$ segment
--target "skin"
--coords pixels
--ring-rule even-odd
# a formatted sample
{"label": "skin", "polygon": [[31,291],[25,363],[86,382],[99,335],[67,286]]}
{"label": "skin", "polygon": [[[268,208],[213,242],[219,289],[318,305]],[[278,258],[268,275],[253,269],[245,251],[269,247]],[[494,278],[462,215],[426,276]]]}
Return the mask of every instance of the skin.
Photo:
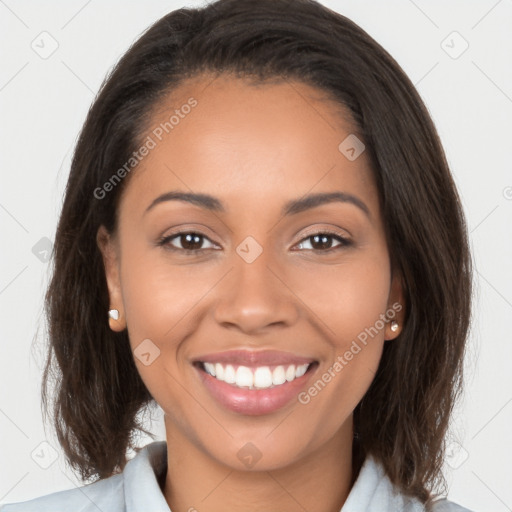
{"label": "skin", "polygon": [[[319,379],[365,328],[372,326],[394,304],[404,302],[400,277],[392,272],[377,190],[365,151],[351,162],[337,149],[341,141],[356,131],[347,115],[320,91],[297,81],[255,85],[237,78],[199,76],[181,85],[155,110],[148,134],[192,95],[199,103],[149,154],[130,177],[119,204],[119,230],[111,236],[101,227],[97,242],[103,254],[112,308],[120,310],[120,318],[110,324],[117,331],[127,328],[133,350],[147,338],[161,351],[149,366],[134,358],[141,377],[164,412],[169,464],[163,493],[173,512],[195,509],[201,512],[266,510],[339,512],[356,477],[352,470],[353,411],[373,380],[385,344],[401,333],[391,331],[389,322],[307,405],[294,400],[278,411],[256,417],[229,411],[212,399],[191,363],[198,355],[234,349],[282,349],[320,362],[308,385]],[[356,196],[368,207],[369,214],[349,202],[331,202],[291,216],[281,216],[283,203],[310,193],[342,191]],[[157,196],[172,190],[207,193],[219,198],[227,211],[213,212],[182,201],[164,201],[145,211]],[[198,254],[185,254],[180,236],[160,247],[157,240],[178,230],[205,235],[196,245]],[[255,239],[264,252],[249,264],[235,250],[248,235]],[[250,441],[262,456],[252,468],[245,467],[236,454]],[[325,249],[310,236],[328,231],[351,241],[348,246],[331,237]],[[394,317],[402,325],[403,310]]]}

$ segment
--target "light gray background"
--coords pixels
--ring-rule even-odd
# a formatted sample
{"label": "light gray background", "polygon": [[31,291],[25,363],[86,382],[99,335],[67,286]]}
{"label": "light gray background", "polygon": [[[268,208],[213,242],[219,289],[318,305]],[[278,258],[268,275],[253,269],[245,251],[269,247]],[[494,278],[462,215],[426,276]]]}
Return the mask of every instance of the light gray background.
{"label": "light gray background", "polygon": [[[44,252],[54,235],[73,148],[84,118],[105,74],[144,29],[166,13],[184,5],[181,1],[107,2],[76,0],[65,2],[0,0],[0,38],[3,58],[0,70],[1,146],[0,226],[2,239],[0,285],[1,339],[0,378],[0,503],[20,501],[80,484],[64,463],[63,456],[50,429],[45,433],[41,417],[39,394],[42,362],[41,333],[35,333],[41,322],[42,301],[49,271]],[[452,443],[445,471],[450,487],[449,498],[473,510],[503,512],[512,509],[512,440],[512,393],[510,320],[512,316],[512,165],[511,161],[512,79],[512,0],[453,1],[395,0],[390,2],[326,0],[322,3],[350,17],[383,45],[398,61],[417,86],[436,123],[463,200],[469,226],[476,271],[473,327],[468,349],[465,396],[456,413],[453,430],[457,440]],[[51,49],[52,37],[59,47],[45,60],[31,47]],[[152,428],[163,439],[162,422],[157,418]],[[190,1],[186,5],[199,6],[203,3]]]}

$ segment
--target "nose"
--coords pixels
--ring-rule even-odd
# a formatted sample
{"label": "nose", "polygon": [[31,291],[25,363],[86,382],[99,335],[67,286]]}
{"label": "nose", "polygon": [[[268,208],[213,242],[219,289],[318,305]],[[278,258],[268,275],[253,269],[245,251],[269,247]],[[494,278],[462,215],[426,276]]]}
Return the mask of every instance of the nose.
{"label": "nose", "polygon": [[286,276],[279,270],[279,266],[268,256],[269,252],[265,251],[255,261],[248,263],[236,254],[233,258],[234,267],[228,274],[217,289],[218,298],[215,309],[215,319],[218,324],[226,328],[237,329],[248,334],[254,334],[265,331],[271,326],[288,327],[294,324],[299,317],[298,300],[286,282]]}

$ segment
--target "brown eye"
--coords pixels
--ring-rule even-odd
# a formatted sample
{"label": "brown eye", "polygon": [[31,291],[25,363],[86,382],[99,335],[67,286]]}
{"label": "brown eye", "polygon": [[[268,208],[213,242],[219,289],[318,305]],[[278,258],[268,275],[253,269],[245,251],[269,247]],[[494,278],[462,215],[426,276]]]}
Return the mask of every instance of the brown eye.
{"label": "brown eye", "polygon": [[[302,249],[317,251],[322,252],[327,252],[351,245],[350,241],[336,234],[332,233],[324,232],[314,234],[310,235],[302,240],[297,246]],[[311,241],[309,242],[310,247],[304,247],[307,241]],[[338,245],[333,246],[334,241],[339,241]]]}
{"label": "brown eye", "polygon": [[[213,249],[213,243],[203,234],[195,232],[182,232],[171,235],[165,237],[160,240],[159,245],[165,246],[171,250],[191,252],[195,252],[204,249]],[[203,247],[204,241],[208,241],[212,246],[212,247]],[[175,245],[177,242],[178,246]]]}

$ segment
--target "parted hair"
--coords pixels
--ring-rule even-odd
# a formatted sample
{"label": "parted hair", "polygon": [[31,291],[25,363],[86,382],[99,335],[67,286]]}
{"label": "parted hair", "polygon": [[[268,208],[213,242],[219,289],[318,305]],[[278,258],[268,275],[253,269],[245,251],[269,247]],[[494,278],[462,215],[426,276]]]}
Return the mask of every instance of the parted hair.
{"label": "parted hair", "polygon": [[450,418],[462,387],[463,361],[471,314],[471,261],[463,209],[435,127],[417,91],[396,61],[373,39],[352,21],[312,0],[220,0],[203,7],[174,10],[156,22],[139,37],[108,74],[90,108],[75,148],[54,244],[50,282],[46,295],[45,310],[48,322],[48,349],[43,378],[42,401],[45,417],[51,420],[70,466],[85,480],[103,479],[121,471],[127,461],[127,451],[136,447],[137,436],[144,428],[139,414],[155,403],[137,371],[126,330],[116,334],[108,326],[109,296],[101,254],[95,238],[101,224],[112,234],[116,230],[119,199],[129,177],[100,199],[96,193],[139,147],[155,106],[180,84],[203,73],[226,74],[258,81],[298,80],[326,93],[349,114],[365,145],[377,187],[393,269],[401,275],[405,289],[405,321],[398,338],[385,343],[381,361],[372,384],[354,411],[354,456],[361,460],[370,455],[382,463],[389,478],[403,493],[427,502],[444,483],[441,470]]}

